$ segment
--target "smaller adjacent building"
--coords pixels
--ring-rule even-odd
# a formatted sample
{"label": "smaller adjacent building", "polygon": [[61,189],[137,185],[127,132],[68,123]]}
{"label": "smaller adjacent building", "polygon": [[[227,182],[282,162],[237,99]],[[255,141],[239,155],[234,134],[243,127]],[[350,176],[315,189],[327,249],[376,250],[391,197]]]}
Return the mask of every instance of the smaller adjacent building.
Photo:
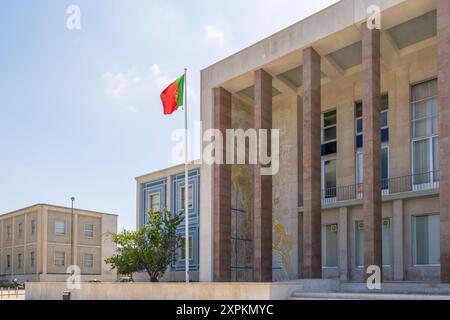
{"label": "smaller adjacent building", "polygon": [[37,204],[29,207],[5,214],[0,216],[0,281],[11,281],[16,278],[19,282],[32,281],[41,281],[45,282],[66,281],[70,266],[75,265],[80,268],[81,282],[95,279],[103,281],[114,281],[117,273],[103,261],[115,253],[116,246],[112,241],[111,234],[117,232],[117,215],[86,210],[70,208],[45,204]]}
{"label": "smaller adjacent building", "polygon": [[[148,211],[152,208],[155,210],[163,210],[167,208],[173,216],[184,212],[185,180],[184,164],[140,176],[136,178],[137,186],[137,211],[136,213],[137,229],[140,229],[144,224],[148,223]],[[189,210],[189,245],[190,277],[192,281],[198,281],[199,271],[199,234],[200,212],[200,166],[192,163],[189,166],[188,200]],[[180,281],[184,280],[185,263],[185,252],[183,248],[179,248],[176,252],[172,263],[162,281]],[[177,232],[184,236],[185,234],[185,226],[183,222]],[[146,279],[146,274],[139,274],[135,276],[135,280],[142,280]]]}

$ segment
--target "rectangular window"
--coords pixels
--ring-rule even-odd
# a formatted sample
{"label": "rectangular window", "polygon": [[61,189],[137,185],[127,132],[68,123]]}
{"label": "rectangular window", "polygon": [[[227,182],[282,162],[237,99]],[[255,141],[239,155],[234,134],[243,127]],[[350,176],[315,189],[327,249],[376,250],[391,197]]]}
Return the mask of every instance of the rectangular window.
{"label": "rectangular window", "polygon": [[56,220],[54,224],[54,231],[55,235],[64,236],[66,231],[65,228],[65,221],[63,220]]}
{"label": "rectangular window", "polygon": [[337,117],[336,110],[332,110],[334,111],[327,112],[322,114],[322,144],[324,144],[336,141],[336,133]]}
{"label": "rectangular window", "polygon": [[94,225],[92,224],[85,224],[84,227],[84,234],[85,238],[93,238],[94,236]]}
{"label": "rectangular window", "polygon": [[[381,170],[382,188],[383,190],[388,189],[389,181],[388,182],[389,176],[389,145],[383,145],[381,152]],[[363,153],[362,149],[357,151],[356,156],[356,184],[363,184]]]}
{"label": "rectangular window", "polygon": [[383,219],[382,224],[382,262],[384,266],[390,266],[391,264],[391,220],[389,219]]}
{"label": "rectangular window", "polygon": [[65,265],[65,252],[55,252],[54,257],[54,265],[60,267],[64,267]]}
{"label": "rectangular window", "polygon": [[30,255],[30,266],[33,267],[35,266],[35,252],[31,252]]}
{"label": "rectangular window", "polygon": [[7,241],[11,240],[11,226],[9,225],[7,225],[6,230],[6,240],[9,240]]}
{"label": "rectangular window", "polygon": [[37,221],[33,220],[31,222],[31,235],[35,235],[36,231],[36,222]]}
{"label": "rectangular window", "polygon": [[325,158],[322,162],[322,186],[324,193],[325,198],[332,198],[336,197],[337,177],[337,160],[332,158],[327,159]]}
{"label": "rectangular window", "polygon": [[[381,142],[386,144],[389,140],[389,126],[388,122],[389,116],[388,109],[389,111],[389,98],[388,94],[383,94],[381,97],[381,111],[380,118],[381,134],[380,132],[381,138]],[[356,145],[356,149],[363,148],[363,106],[361,101],[355,104],[355,125]]]}
{"label": "rectangular window", "polygon": [[149,209],[151,209],[155,212],[159,212],[161,209],[160,197],[160,193],[158,192],[159,193],[154,193],[149,195]]}
{"label": "rectangular window", "polygon": [[88,268],[92,268],[93,266],[94,257],[93,254],[84,254],[83,259],[83,263],[84,267]]}
{"label": "rectangular window", "polygon": [[361,268],[359,267],[364,267],[364,223],[361,221],[357,221],[356,224],[355,240],[356,258],[356,267]]}
{"label": "rectangular window", "polygon": [[22,255],[20,252],[17,256],[17,268],[20,269],[22,268],[22,264],[23,258],[22,260]]}
{"label": "rectangular window", "polygon": [[24,224],[20,223],[18,225],[18,238],[21,239],[23,235],[23,225]]}
{"label": "rectangular window", "polygon": [[[191,184],[189,184],[188,195],[188,203],[189,209],[193,208],[193,185]],[[184,186],[180,188],[180,207],[183,211],[185,208],[185,188]]]}
{"label": "rectangular window", "polygon": [[[391,228],[390,219],[382,219],[382,260],[383,266],[389,266],[391,263]],[[356,254],[356,267],[364,267],[364,221],[357,221],[356,224],[355,242]]]}
{"label": "rectangular window", "polygon": [[[184,261],[185,259],[185,237],[183,237],[182,240],[180,248],[180,260]],[[193,236],[189,236],[189,260],[192,260],[193,258]]]}
{"label": "rectangular window", "polygon": [[321,156],[325,156],[337,153],[337,118],[336,109],[322,114],[321,125],[321,142],[322,140],[321,149]]}
{"label": "rectangular window", "polygon": [[439,214],[434,214],[432,215],[416,216],[412,218],[413,249],[413,261],[414,265],[436,265],[440,264],[440,218]]}
{"label": "rectangular window", "polygon": [[329,225],[322,226],[322,267],[338,267],[338,224],[333,224]]}
{"label": "rectangular window", "polygon": [[411,107],[412,155],[412,161],[414,180],[414,184],[417,185],[438,181],[439,177],[439,151],[438,128],[438,112],[437,89],[437,80],[433,80],[413,86],[411,90]]}
{"label": "rectangular window", "polygon": [[6,265],[7,269],[10,269],[11,267],[11,257],[8,253],[8,255],[6,255]]}

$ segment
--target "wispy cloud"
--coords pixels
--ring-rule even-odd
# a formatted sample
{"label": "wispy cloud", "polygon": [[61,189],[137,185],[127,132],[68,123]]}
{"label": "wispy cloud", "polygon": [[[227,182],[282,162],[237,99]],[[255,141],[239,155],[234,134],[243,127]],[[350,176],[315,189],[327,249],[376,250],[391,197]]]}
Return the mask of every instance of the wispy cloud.
{"label": "wispy cloud", "polygon": [[[158,64],[153,64],[143,72],[140,72],[134,68],[131,68],[126,71],[113,72],[111,71],[105,72],[100,78],[104,93],[111,100],[125,106],[134,111],[140,110],[139,105],[147,105],[158,100],[160,92],[176,79],[181,74],[173,75],[163,72]],[[198,103],[198,97],[194,88],[188,84],[188,97],[191,102]]]}
{"label": "wispy cloud", "polygon": [[124,97],[128,95],[132,90],[138,87],[142,86],[143,81],[142,77],[137,74],[135,70],[127,70],[129,71],[114,73],[109,71],[105,73],[101,76],[101,80],[103,81],[107,95],[113,98],[119,99]]}

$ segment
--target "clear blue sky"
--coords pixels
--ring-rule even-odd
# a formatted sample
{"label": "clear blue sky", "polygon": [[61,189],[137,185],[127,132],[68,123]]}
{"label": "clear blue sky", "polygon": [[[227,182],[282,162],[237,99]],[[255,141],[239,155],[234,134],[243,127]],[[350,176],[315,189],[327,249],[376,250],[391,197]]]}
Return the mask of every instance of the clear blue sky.
{"label": "clear blue sky", "polygon": [[[199,70],[337,1],[333,0],[233,0],[222,1],[202,0],[193,1],[152,0],[0,0],[0,214],[38,203],[47,203],[70,206],[70,196],[76,196],[76,207],[119,214],[119,228],[135,229],[136,184],[133,177],[172,165],[171,160],[171,134],[174,129],[183,128],[183,112],[179,111],[171,117],[163,116],[159,96],[162,89],[183,72],[184,67],[189,68],[190,121],[199,120]],[[66,9],[71,3],[81,8],[81,30],[68,30]]]}

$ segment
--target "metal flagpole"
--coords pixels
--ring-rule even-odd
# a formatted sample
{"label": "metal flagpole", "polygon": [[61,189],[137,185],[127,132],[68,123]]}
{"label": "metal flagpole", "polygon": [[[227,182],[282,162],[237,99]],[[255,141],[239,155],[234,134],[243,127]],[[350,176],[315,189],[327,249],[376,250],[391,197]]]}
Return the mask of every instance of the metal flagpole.
{"label": "metal flagpole", "polygon": [[184,202],[185,212],[185,279],[186,283],[189,283],[189,206],[188,208],[189,201],[188,197],[189,193],[188,167],[188,129],[187,106],[187,70],[185,67],[184,72],[184,97],[185,119],[185,182],[184,186],[185,196],[185,204]]}

